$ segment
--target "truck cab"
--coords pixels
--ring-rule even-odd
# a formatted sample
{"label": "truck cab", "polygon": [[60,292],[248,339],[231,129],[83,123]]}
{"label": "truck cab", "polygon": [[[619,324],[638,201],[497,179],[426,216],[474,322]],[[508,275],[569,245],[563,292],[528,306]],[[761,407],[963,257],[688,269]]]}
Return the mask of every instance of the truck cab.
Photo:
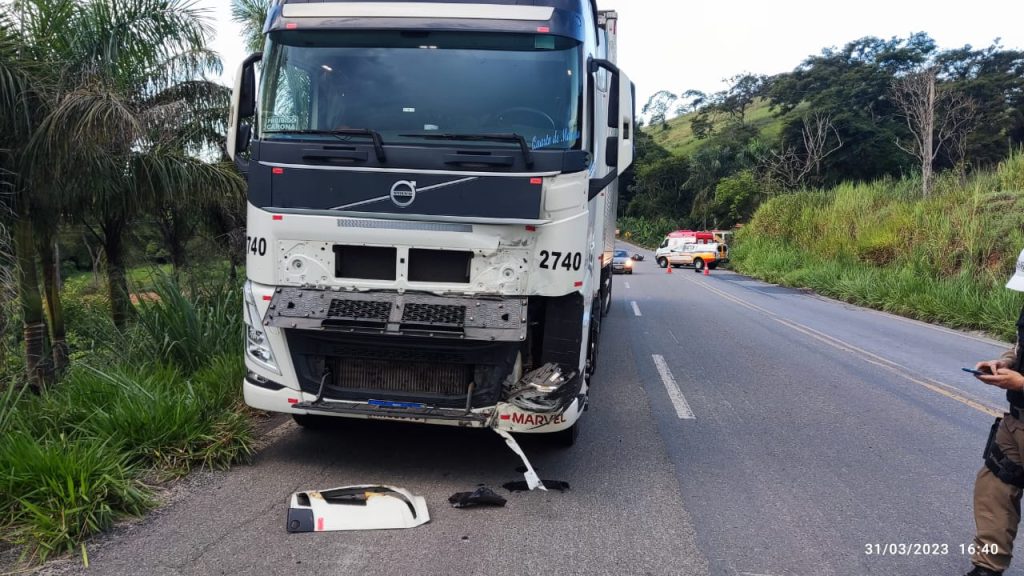
{"label": "truck cab", "polygon": [[[479,3],[307,1],[280,0],[272,6],[265,28],[266,49],[241,65],[235,87],[227,149],[248,180],[245,401],[252,407],[291,414],[304,426],[328,418],[367,418],[550,434],[571,441],[588,399],[590,374],[595,370],[601,319],[609,304],[618,176],[632,164],[633,134],[633,84],[615,64],[617,14],[598,10],[593,0],[540,0],[526,5],[510,0]],[[256,85],[255,65],[262,61],[260,85]]]}

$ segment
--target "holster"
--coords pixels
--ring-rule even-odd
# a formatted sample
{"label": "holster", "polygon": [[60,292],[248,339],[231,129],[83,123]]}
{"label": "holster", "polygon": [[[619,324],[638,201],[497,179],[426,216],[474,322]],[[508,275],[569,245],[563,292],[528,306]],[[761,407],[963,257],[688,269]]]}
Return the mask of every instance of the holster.
{"label": "holster", "polygon": [[1024,467],[1008,458],[999,447],[995,439],[997,431],[1002,419],[997,418],[991,429],[988,441],[984,451],[984,458],[986,467],[998,478],[1005,483],[1019,488],[1024,489]]}
{"label": "holster", "polygon": [[983,451],[983,460],[988,461],[991,455],[992,448],[995,444],[995,439],[997,431],[1002,421],[1002,417],[997,417],[991,427],[989,435]]}

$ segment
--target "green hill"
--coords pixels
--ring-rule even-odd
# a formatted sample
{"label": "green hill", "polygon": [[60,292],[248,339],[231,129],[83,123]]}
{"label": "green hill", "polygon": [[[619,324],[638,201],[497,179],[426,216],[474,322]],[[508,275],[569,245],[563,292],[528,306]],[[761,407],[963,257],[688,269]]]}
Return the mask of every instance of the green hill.
{"label": "green hill", "polygon": [[[662,125],[649,126],[643,129],[653,138],[656,143],[676,155],[690,155],[696,150],[700,143],[693,135],[691,127],[691,119],[695,113],[689,113],[669,120],[665,129]],[[782,120],[773,115],[766,100],[758,100],[747,112],[745,121],[758,129],[764,138],[774,141],[782,131]]]}

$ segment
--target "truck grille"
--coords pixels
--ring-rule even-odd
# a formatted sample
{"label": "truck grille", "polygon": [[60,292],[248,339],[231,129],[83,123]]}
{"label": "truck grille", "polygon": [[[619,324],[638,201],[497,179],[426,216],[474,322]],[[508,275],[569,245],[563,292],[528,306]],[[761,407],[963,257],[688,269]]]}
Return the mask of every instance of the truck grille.
{"label": "truck grille", "polygon": [[333,299],[328,312],[328,318],[332,320],[366,321],[386,323],[389,317],[391,306],[390,302]]}
{"label": "truck grille", "polygon": [[446,396],[465,395],[473,376],[473,366],[460,364],[442,364],[423,362],[401,362],[355,358],[331,358],[329,361],[334,375],[332,388],[343,390],[359,390],[389,392],[434,394]]}
{"label": "truck grille", "polygon": [[417,303],[408,303],[403,311],[402,324],[402,329],[429,328],[455,330],[461,329],[465,322],[465,307],[456,305],[440,305]]}

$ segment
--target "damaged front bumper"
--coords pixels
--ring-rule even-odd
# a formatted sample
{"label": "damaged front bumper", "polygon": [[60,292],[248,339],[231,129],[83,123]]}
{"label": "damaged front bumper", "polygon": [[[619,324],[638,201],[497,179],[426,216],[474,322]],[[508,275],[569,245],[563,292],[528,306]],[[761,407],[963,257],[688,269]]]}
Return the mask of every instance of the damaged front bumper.
{"label": "damaged front bumper", "polygon": [[414,403],[379,401],[356,402],[324,399],[317,403],[316,395],[259,382],[247,377],[242,384],[245,402],[254,409],[303,415],[320,415],[363,419],[384,420],[475,428],[493,428],[518,433],[551,433],[567,429],[574,425],[586,407],[586,392],[585,387],[562,407],[553,412],[541,413],[528,411],[502,400],[493,406],[469,410],[427,406]]}

